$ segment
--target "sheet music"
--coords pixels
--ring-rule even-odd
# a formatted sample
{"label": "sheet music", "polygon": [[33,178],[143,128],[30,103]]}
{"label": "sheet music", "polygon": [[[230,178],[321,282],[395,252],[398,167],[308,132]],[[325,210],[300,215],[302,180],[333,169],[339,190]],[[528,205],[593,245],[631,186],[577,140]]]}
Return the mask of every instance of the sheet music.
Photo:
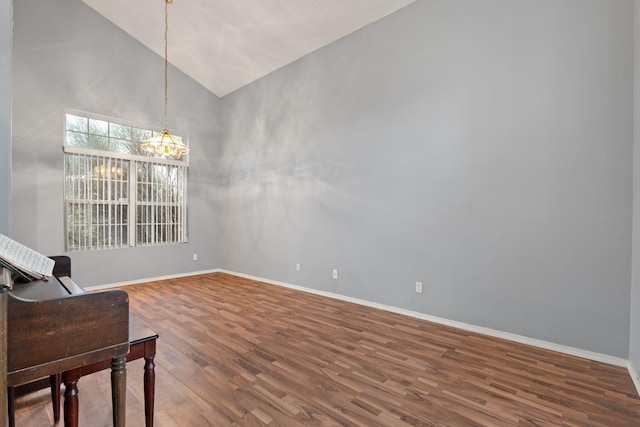
{"label": "sheet music", "polygon": [[52,275],[55,261],[5,236],[0,233],[0,264],[4,265],[20,274],[26,275],[32,278],[37,279],[49,277]]}

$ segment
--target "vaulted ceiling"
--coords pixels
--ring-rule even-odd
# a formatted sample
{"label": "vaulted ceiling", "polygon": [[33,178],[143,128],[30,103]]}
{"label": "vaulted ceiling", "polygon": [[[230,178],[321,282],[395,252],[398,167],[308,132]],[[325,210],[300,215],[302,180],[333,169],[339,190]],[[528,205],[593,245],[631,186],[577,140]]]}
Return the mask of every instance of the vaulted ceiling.
{"label": "vaulted ceiling", "polygon": [[[416,0],[175,0],[169,6],[169,62],[212,92],[221,97],[307,54],[386,16]],[[159,55],[164,56],[164,0],[82,0],[89,6]]]}

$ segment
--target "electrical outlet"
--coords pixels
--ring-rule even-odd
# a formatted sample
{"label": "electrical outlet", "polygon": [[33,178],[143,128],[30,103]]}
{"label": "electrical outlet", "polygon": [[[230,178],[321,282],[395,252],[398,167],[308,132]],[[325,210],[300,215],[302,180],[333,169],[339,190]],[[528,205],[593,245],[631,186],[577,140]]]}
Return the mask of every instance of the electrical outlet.
{"label": "electrical outlet", "polygon": [[301,271],[301,265],[300,263],[296,263],[296,265],[295,267],[296,271],[299,271],[297,272]]}
{"label": "electrical outlet", "polygon": [[415,287],[416,294],[417,293],[423,293],[423,286],[422,282],[416,282]]}
{"label": "electrical outlet", "polygon": [[338,278],[338,271],[337,269],[333,269],[332,274],[332,278],[335,280],[339,279]]}
{"label": "electrical outlet", "polygon": [[198,255],[199,254],[195,253],[193,255],[193,261],[197,261],[198,259]]}

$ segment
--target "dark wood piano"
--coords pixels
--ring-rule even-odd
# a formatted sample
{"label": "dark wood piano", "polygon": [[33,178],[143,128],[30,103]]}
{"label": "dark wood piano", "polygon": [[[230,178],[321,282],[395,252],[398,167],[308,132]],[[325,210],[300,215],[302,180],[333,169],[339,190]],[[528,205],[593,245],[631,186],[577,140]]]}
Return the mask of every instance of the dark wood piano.
{"label": "dark wood piano", "polygon": [[[128,328],[129,316],[128,293],[118,290],[87,293],[70,280],[71,272],[69,257],[52,257],[55,261],[54,276],[47,281],[40,280],[23,283],[15,283],[7,295],[7,385],[9,389],[9,406],[12,399],[11,392],[14,387],[97,362],[111,359],[112,375],[113,426],[125,426],[125,408],[126,376],[125,359],[129,346]],[[78,422],[78,397],[77,380],[63,379],[65,386],[64,417],[66,426],[75,427]]]}

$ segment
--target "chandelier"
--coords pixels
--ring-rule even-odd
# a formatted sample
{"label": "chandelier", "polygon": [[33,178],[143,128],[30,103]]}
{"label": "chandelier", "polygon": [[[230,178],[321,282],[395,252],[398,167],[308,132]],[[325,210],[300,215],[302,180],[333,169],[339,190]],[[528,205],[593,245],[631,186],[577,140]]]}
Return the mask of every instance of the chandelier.
{"label": "chandelier", "polygon": [[167,119],[168,91],[168,4],[173,2],[173,0],[165,0],[165,21],[164,44],[164,128],[162,132],[141,143],[141,148],[145,151],[164,157],[169,157],[179,159],[185,154],[189,152],[189,148],[182,142],[182,138],[177,136],[171,135],[168,130]]}

